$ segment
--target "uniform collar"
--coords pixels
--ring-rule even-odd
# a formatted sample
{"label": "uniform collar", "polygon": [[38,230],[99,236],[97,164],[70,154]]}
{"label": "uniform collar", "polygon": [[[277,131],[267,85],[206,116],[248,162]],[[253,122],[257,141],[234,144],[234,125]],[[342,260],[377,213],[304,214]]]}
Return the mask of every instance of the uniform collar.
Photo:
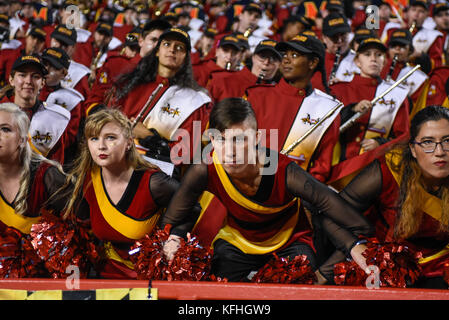
{"label": "uniform collar", "polygon": [[381,83],[381,79],[380,77],[374,78],[369,78],[363,77],[360,75],[356,74],[357,75],[354,75],[353,83],[354,81],[357,85],[368,86],[376,86],[376,87]]}
{"label": "uniform collar", "polygon": [[308,96],[313,92],[313,88],[309,81],[309,83],[306,87],[305,89],[300,89],[293,86],[288,83],[287,82],[284,78],[282,78],[277,85],[282,92],[288,95],[293,96],[303,97]]}

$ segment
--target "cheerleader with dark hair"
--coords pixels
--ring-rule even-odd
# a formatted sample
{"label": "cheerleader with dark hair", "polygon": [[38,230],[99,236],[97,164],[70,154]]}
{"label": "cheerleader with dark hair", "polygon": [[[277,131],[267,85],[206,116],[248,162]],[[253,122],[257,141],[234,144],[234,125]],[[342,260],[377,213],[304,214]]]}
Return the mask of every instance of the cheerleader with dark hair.
{"label": "cheerleader with dark hair", "polygon": [[422,276],[414,285],[418,287],[437,288],[448,288],[448,284],[443,281],[444,268],[449,262],[449,187],[448,183],[449,171],[449,109],[439,106],[430,106],[418,112],[411,121],[410,138],[406,143],[399,145],[382,157],[374,161],[349,183],[340,194],[354,208],[365,213],[376,229],[376,236],[380,242],[403,241],[411,249],[422,252],[422,258],[418,261],[422,268]]}

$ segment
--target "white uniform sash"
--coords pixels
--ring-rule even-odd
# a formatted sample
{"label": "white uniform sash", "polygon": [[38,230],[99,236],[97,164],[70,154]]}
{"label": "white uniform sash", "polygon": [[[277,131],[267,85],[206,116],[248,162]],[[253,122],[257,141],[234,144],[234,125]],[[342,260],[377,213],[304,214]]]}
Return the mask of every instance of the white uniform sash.
{"label": "white uniform sash", "polygon": [[10,40],[2,43],[0,43],[0,50],[7,49],[16,49],[20,47],[22,43],[19,40],[13,39]]}
{"label": "white uniform sash", "polygon": [[58,105],[64,108],[70,112],[85,98],[77,90],[68,88],[61,88],[53,92],[48,95],[46,102],[49,105]]}
{"label": "white uniform sash", "polygon": [[439,31],[422,28],[422,29],[417,32],[413,38],[413,44],[414,48],[417,53],[427,53],[427,52],[438,36],[442,36],[443,34]]}
{"label": "white uniform sash", "polygon": [[91,36],[91,32],[87,30],[79,28],[76,28],[77,35],[77,39],[76,42],[81,43],[87,42],[87,41],[90,37]]}
{"label": "white uniform sash", "polygon": [[[304,99],[299,109],[285,141],[283,147],[284,150],[301,137],[324,116],[333,108],[341,102],[334,99],[325,93],[315,88],[312,93]],[[322,137],[339,113],[342,108],[339,108],[301,143],[287,155],[291,158],[302,161],[301,166],[305,169],[307,169],[309,161],[313,154]]]}
{"label": "white uniform sash", "polygon": [[[428,78],[428,76],[422,71],[418,69],[405,80],[401,85],[409,89],[409,95],[411,95],[415,93],[420,87]],[[413,67],[406,65],[400,72],[397,78],[398,79],[399,79],[412,69]]]}
{"label": "white uniform sash", "polygon": [[343,82],[351,82],[355,74],[360,74],[360,70],[357,66],[354,61],[355,56],[355,52],[351,49],[348,54],[341,60],[338,68],[336,74],[336,78]]}
{"label": "white uniform sash", "polygon": [[54,104],[49,104],[44,102],[38,109],[36,113],[33,114],[30,125],[29,132],[31,138],[31,142],[34,147],[45,156],[47,155],[56,144],[64,132],[70,120],[70,112],[61,106]]}
{"label": "white uniform sash", "polygon": [[385,44],[388,40],[388,32],[389,30],[394,28],[398,29],[402,27],[401,26],[399,23],[393,22],[388,22],[385,26],[380,39]]}
{"label": "white uniform sash", "polygon": [[168,88],[157,102],[143,122],[144,125],[148,128],[155,128],[161,136],[171,141],[174,134],[179,127],[194,111],[206,103],[212,102],[210,98],[206,93],[187,88],[181,88],[176,85]]}
{"label": "white uniform sash", "polygon": [[[369,139],[381,136],[385,138],[388,137],[397,113],[404,100],[406,99],[409,90],[403,87],[398,86],[391,91],[373,106],[370,117],[368,128],[365,135],[365,139]],[[384,81],[378,85],[375,96],[377,97],[388,89],[392,85]]]}
{"label": "white uniform sash", "polygon": [[61,85],[65,88],[74,88],[78,83],[85,75],[90,74],[91,70],[87,67],[79,63],[72,61],[71,61],[68,69],[68,73],[66,77],[62,80]]}

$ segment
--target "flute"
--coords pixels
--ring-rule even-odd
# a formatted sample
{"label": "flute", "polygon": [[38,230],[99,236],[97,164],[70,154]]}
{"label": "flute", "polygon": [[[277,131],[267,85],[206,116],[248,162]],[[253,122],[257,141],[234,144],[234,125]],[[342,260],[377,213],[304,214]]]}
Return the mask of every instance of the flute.
{"label": "flute", "polygon": [[[405,80],[413,73],[420,68],[420,65],[418,64],[406,74],[398,80],[387,89],[380,95],[372,100],[371,103],[373,105],[396,87]],[[340,127],[340,133],[344,132],[345,131],[355,123],[366,111],[364,112],[359,112],[355,113],[352,117],[341,126]]]}
{"label": "flute", "polygon": [[330,110],[313,126],[302,136],[296,140],[291,144],[287,147],[287,149],[281,151],[280,153],[285,155],[289,154],[292,150],[310,135],[314,131],[325,121],[335,112],[341,107],[344,105],[341,101],[340,103]]}
{"label": "flute", "polygon": [[134,120],[132,124],[132,128],[134,128],[144,115],[152,104],[156,96],[162,88],[164,86],[163,83],[160,83],[157,87],[152,93],[143,107],[137,116]]}

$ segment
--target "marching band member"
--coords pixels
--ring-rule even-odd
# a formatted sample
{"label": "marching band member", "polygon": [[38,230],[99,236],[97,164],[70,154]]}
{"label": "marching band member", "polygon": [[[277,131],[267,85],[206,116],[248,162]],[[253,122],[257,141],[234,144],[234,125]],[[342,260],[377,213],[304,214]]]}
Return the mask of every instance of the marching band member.
{"label": "marching band member", "polygon": [[226,75],[222,77],[213,77],[209,83],[207,88],[214,102],[217,102],[228,97],[242,97],[245,93],[246,89],[258,83],[273,83],[279,69],[281,59],[281,55],[275,48],[277,41],[267,39],[260,42],[256,48],[251,58],[252,64],[251,69],[245,67],[240,71],[233,73],[226,73]]}
{"label": "marching band member", "polygon": [[24,45],[19,47],[15,49],[6,49],[1,51],[0,60],[0,81],[4,80],[6,84],[12,69],[12,66],[17,59],[22,55],[26,55],[39,54],[44,50],[45,46],[45,39],[46,35],[45,31],[41,28],[37,27],[32,27],[27,33],[25,40]]}
{"label": "marching band member", "polygon": [[448,248],[447,244],[449,240],[448,191],[447,179],[449,175],[449,110],[440,106],[430,106],[418,112],[412,120],[410,128],[410,138],[407,143],[398,146],[383,157],[374,161],[352,180],[340,194],[348,203],[361,212],[366,212],[370,220],[376,227],[376,235],[379,241],[402,241],[411,249],[422,252],[423,256],[418,260],[422,267],[422,276],[414,286],[420,287],[448,289],[448,285],[443,279],[443,266],[449,262]]}
{"label": "marching band member", "polygon": [[[311,239],[311,231],[304,213],[301,201],[307,201],[315,205],[333,221],[338,229],[343,229],[340,225],[354,233],[371,231],[366,220],[355,211],[326,186],[320,183],[288,157],[259,146],[260,138],[258,131],[256,116],[249,102],[241,98],[226,98],[214,106],[210,118],[210,128],[215,130],[210,135],[213,148],[212,161],[192,165],[189,169],[162,219],[161,225],[171,224],[174,228],[191,215],[190,211],[201,194],[207,190],[217,196],[229,210],[224,223],[213,242],[214,254],[212,261],[212,273],[221,278],[226,278],[230,281],[247,281],[251,273],[262,267],[275,253],[280,257],[293,258],[298,255],[306,255],[313,270],[317,270],[316,256]],[[351,232],[343,237],[339,230],[335,230],[335,235],[342,249],[363,267],[364,259],[360,254],[364,247]],[[180,234],[176,235],[172,233],[164,248],[166,256],[170,259],[177,249]]]}
{"label": "marching band member", "polygon": [[432,11],[432,15],[436,25],[436,30],[440,31],[443,35],[443,45],[444,65],[449,65],[449,35],[448,37],[449,29],[449,4],[446,2],[441,2],[435,4]]}
{"label": "marching band member", "polygon": [[[410,56],[414,50],[411,33],[406,29],[398,29],[393,31],[388,43],[388,55],[387,62],[381,74],[381,78],[387,81],[395,80],[400,78],[410,70],[411,70],[413,65],[409,64]],[[409,95],[414,105],[421,95],[423,91],[425,82],[428,78],[427,74],[421,70],[417,70],[406,80],[401,85],[409,89]]]}
{"label": "marching band member", "polygon": [[62,81],[66,78],[70,64],[69,57],[64,50],[57,48],[49,48],[43,51],[42,58],[43,62],[48,72],[45,76],[45,84],[40,93],[39,99],[50,105],[56,104],[64,107],[70,114],[70,120],[65,131],[64,149],[64,164],[68,164],[73,159],[77,152],[78,134],[82,116],[82,105],[84,98],[79,92],[74,89],[66,88],[62,87]]}
{"label": "marching band member", "polygon": [[[350,46],[349,35],[351,31],[347,18],[343,15],[335,13],[332,13],[324,18],[322,27],[323,39],[326,48],[325,61],[325,68],[328,79],[327,80],[330,84],[338,81],[336,76],[337,72],[341,78],[346,73],[345,65],[348,63],[342,62],[346,60],[350,63],[354,59],[354,55],[350,52]],[[321,90],[325,90],[323,86],[322,75],[318,71],[311,80],[314,87]]]}
{"label": "marching band member", "polygon": [[242,48],[241,43],[237,37],[232,35],[227,35],[222,37],[219,42],[215,52],[215,59],[204,60],[198,64],[194,65],[193,68],[194,77],[198,84],[203,87],[207,87],[207,85],[212,73],[219,71],[236,71],[240,65],[242,58]]}
{"label": "marching band member", "polygon": [[[183,162],[189,163],[200,146],[201,142],[199,138],[205,129],[208,116],[208,105],[211,100],[207,94],[197,85],[193,78],[190,57],[190,39],[186,32],[177,28],[169,28],[160,37],[157,45],[151,53],[143,58],[135,69],[118,80],[116,88],[117,92],[108,105],[119,106],[128,117],[135,119],[151,95],[161,83],[164,87],[157,95],[147,114],[143,115],[143,121],[136,124],[134,131],[135,137],[141,140],[154,138],[154,130],[163,138],[171,142],[172,146],[184,138],[188,139],[188,147],[183,143],[179,151],[183,152]],[[178,128],[186,130],[190,136],[182,138],[177,133]],[[198,132],[194,133],[195,121],[199,124]],[[182,149],[186,146],[187,150]]]}
{"label": "marching band member", "polygon": [[89,95],[84,105],[83,116],[87,116],[86,110],[90,110],[99,104],[107,103],[108,99],[110,99],[111,90],[119,77],[124,74],[132,71],[137,65],[141,59],[139,43],[139,35],[136,31],[127,35],[123,48],[120,52],[116,51],[108,52],[107,57],[104,63],[96,72],[97,73]]}
{"label": "marching band member", "polygon": [[[443,64],[443,35],[440,31],[429,29],[423,27],[424,22],[428,15],[429,8],[426,0],[411,0],[407,10],[404,14],[404,19],[407,23],[406,28],[408,27],[413,37],[413,42],[414,52],[411,56],[412,60],[417,58],[424,53],[428,55],[431,61],[432,69]],[[387,43],[389,37],[394,30],[402,27],[397,23],[390,23],[385,26],[381,40],[382,39],[384,43]]]}
{"label": "marching band member", "polygon": [[351,82],[341,82],[332,86],[332,91],[345,105],[341,112],[341,122],[344,123],[357,112],[365,114],[357,120],[351,128],[340,134],[339,142],[334,153],[332,181],[339,180],[334,176],[340,172],[336,166],[344,166],[352,172],[359,170],[368,163],[358,156],[368,151],[374,150],[384,144],[402,140],[408,135],[409,121],[409,102],[407,98],[408,90],[399,86],[394,89],[373,106],[371,100],[382,93],[392,85],[385,82],[379,78],[385,62],[385,57],[387,49],[378,38],[368,38],[361,42],[354,60],[361,71],[360,75],[355,75]]}
{"label": "marching band member", "polygon": [[139,53],[141,57],[143,57],[150,53],[154,49],[158,42],[159,38],[163,31],[171,27],[170,23],[162,19],[157,19],[147,22],[142,29],[142,33],[139,39],[140,52]]}
{"label": "marching band member", "polygon": [[9,83],[12,88],[5,93],[0,102],[13,102],[24,110],[30,118],[30,143],[34,151],[38,152],[48,158],[64,164],[64,142],[68,137],[67,127],[71,117],[70,112],[61,105],[57,103],[44,103],[39,100],[39,93],[44,85],[44,77],[48,72],[39,56],[36,55],[20,56],[14,63],[9,79]]}
{"label": "marching band member", "polygon": [[51,34],[50,41],[50,47],[56,48],[60,48],[66,52],[70,59],[70,63],[66,77],[63,79],[62,86],[66,88],[74,89],[83,95],[84,99],[87,99],[90,91],[88,80],[91,70],[87,67],[71,59],[74,54],[77,40],[77,29],[69,28],[65,25],[58,25]]}
{"label": "marching band member", "polygon": [[[281,42],[274,48],[283,53],[280,69],[283,77],[276,86],[258,85],[248,88],[246,95],[248,100],[254,108],[260,129],[267,129],[267,147],[272,143],[278,143],[278,151],[283,150],[300,137],[332,108],[340,103],[336,99],[321,91],[313,88],[310,81],[314,73],[320,70],[325,73],[324,68],[324,45],[315,37],[302,34],[287,42]],[[325,122],[303,143],[295,148],[288,156],[296,160],[301,167],[321,182],[327,181],[331,169],[332,155],[332,150],[338,139],[339,116],[337,111]],[[270,141],[269,129],[278,129],[278,140]]]}

